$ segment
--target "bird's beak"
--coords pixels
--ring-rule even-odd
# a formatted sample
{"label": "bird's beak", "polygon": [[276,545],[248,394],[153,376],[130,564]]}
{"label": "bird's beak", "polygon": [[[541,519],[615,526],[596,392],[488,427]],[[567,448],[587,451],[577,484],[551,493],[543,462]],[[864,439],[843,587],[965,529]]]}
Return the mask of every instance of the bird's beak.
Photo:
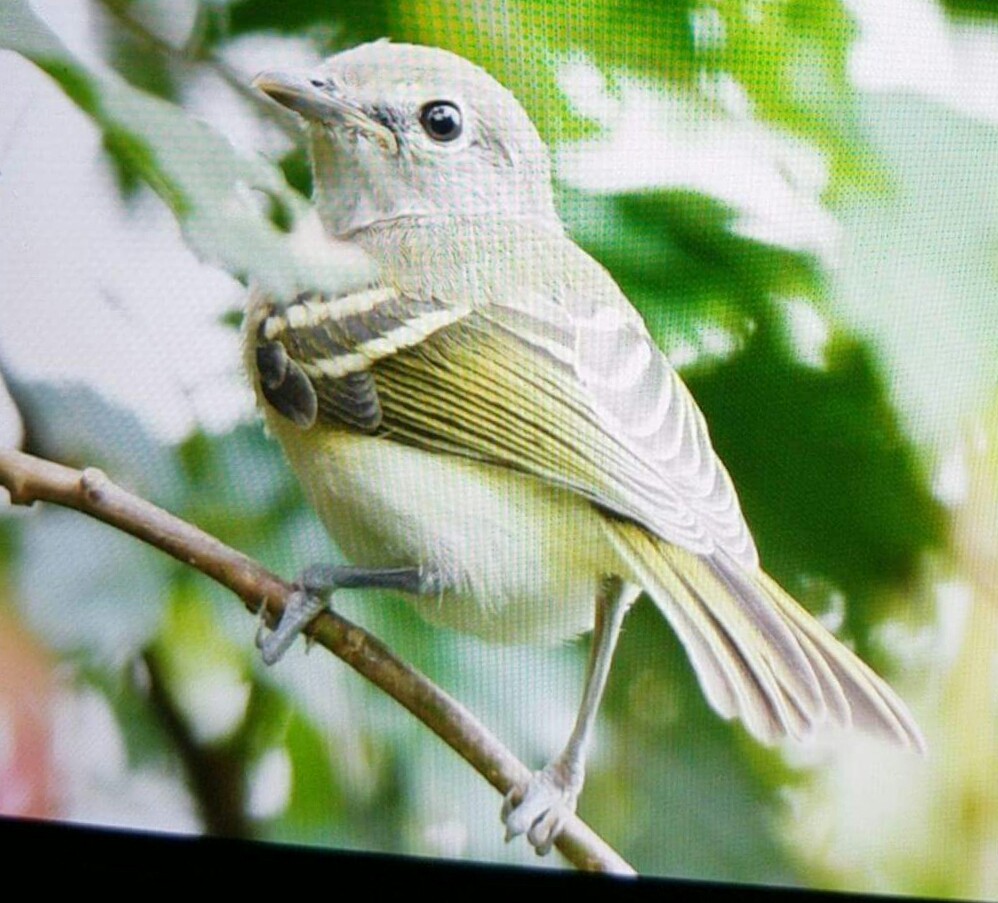
{"label": "bird's beak", "polygon": [[374,120],[356,105],[339,95],[329,86],[314,83],[308,74],[282,71],[267,71],[258,75],[252,82],[252,86],[283,106],[314,122],[322,123],[350,131],[357,131],[374,140],[392,155],[398,152],[398,142],[391,129]]}

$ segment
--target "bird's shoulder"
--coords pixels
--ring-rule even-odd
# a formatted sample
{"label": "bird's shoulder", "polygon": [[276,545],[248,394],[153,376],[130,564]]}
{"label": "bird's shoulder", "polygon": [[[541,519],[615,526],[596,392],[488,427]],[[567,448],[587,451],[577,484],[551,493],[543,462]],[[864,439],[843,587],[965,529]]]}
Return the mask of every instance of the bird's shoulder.
{"label": "bird's shoulder", "polygon": [[446,217],[408,217],[381,223],[356,233],[354,238],[378,265],[380,281],[411,297],[433,296],[477,309],[493,304],[511,308],[538,305],[545,298],[557,303],[565,316],[590,316],[599,311],[613,310],[619,322],[644,327],[640,318],[607,271],[562,231],[528,218],[477,216],[450,216]]}

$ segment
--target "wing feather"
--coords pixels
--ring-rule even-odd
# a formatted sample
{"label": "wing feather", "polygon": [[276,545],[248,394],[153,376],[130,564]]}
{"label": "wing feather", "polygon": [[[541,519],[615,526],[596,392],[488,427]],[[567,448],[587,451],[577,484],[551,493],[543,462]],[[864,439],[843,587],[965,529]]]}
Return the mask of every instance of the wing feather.
{"label": "wing feather", "polygon": [[745,566],[756,567],[756,552],[727,474],[712,449],[702,416],[688,392],[629,307],[595,305],[573,298],[529,295],[520,300],[461,306],[381,287],[340,299],[305,296],[277,310],[260,325],[261,341],[286,352],[289,365],[308,375],[318,401],[318,420],[336,425],[393,435],[396,440],[485,460],[524,471],[583,494],[598,505],[639,522],[664,539],[703,555],[720,548]]}
{"label": "wing feather", "polygon": [[633,573],[666,615],[687,651],[710,704],[725,717],[741,717],[753,735],[768,743],[784,735],[803,737],[826,720],[859,726],[921,749],[921,735],[901,702],[877,676],[824,630],[758,568],[758,556],[728,474],[712,448],[704,418],[683,383],[651,339],[639,317],[618,293],[602,304],[581,295],[534,296],[461,307],[436,299],[418,300],[382,286],[348,303],[310,301],[303,311],[277,312],[261,325],[262,341],[281,344],[288,361],[271,349],[274,395],[306,429],[310,424],[300,400],[298,372],[308,375],[318,402],[318,420],[340,429],[363,429],[396,441],[517,469],[580,494],[616,517],[606,518],[608,535]]}
{"label": "wing feather", "polygon": [[[377,362],[373,368],[383,412],[383,424],[397,441],[425,442],[425,435],[412,435],[432,411],[441,436],[449,446],[462,445],[466,454],[534,474],[554,484],[571,488],[607,509],[646,524],[668,540],[706,553],[712,546],[711,539],[681,495],[661,480],[653,468],[611,434],[587,401],[586,392],[568,368],[548,355],[542,360],[516,336],[496,330],[474,313],[416,346]],[[488,425],[487,435],[476,429],[476,423]]]}

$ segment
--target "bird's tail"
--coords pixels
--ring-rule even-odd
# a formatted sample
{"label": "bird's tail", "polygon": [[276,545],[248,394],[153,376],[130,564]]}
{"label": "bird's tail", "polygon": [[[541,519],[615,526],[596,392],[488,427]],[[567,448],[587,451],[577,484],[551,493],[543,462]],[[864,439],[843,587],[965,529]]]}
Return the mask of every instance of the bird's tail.
{"label": "bird's tail", "polygon": [[761,569],[750,573],[721,551],[705,558],[665,542],[631,522],[607,522],[610,537],[632,573],[667,618],[685,648],[710,705],[725,718],[739,717],[752,735],[770,745],[786,735],[801,740],[829,721],[844,728],[854,727],[918,751],[926,749],[922,735],[906,707],[886,683],[818,623],[787,593]]}

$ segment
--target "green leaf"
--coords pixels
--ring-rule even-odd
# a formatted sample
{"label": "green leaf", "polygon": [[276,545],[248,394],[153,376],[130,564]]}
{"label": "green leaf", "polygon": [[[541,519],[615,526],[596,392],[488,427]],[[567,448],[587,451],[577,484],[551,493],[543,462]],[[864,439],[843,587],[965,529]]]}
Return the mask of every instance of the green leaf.
{"label": "green leaf", "polygon": [[815,295],[820,281],[815,261],[806,255],[759,242],[731,232],[733,213],[722,204],[703,195],[682,191],[652,191],[603,197],[563,190],[563,211],[571,236],[608,269],[626,296],[641,310],[667,353],[678,339],[700,327],[715,325],[747,335],[761,318],[771,316],[773,296]]}
{"label": "green leaf", "polygon": [[227,33],[234,36],[249,32],[264,31],[297,34],[305,32],[318,36],[329,52],[334,46],[346,46],[387,36],[390,32],[389,19],[390,3],[383,0],[366,0],[362,3],[327,0],[283,0],[279,4],[268,0],[244,0],[232,4],[228,14]]}
{"label": "green leaf", "polygon": [[[743,352],[716,368],[691,374],[688,381],[710,424],[715,447],[728,466],[759,544],[764,565],[795,590],[791,577],[807,574],[825,576],[848,593],[851,600],[868,601],[875,592],[911,581],[924,550],[942,545],[945,531],[944,511],[931,494],[925,469],[888,398],[884,381],[867,348],[854,340],[839,338],[827,352],[827,369],[810,368],[795,360],[769,331],[761,331]],[[871,618],[863,605],[848,606],[853,628]]]}
{"label": "green leaf", "polygon": [[722,0],[719,6],[725,37],[713,63],[719,71],[732,73],[755,103],[755,113],[764,119],[817,143],[831,158],[834,190],[836,183],[866,185],[874,183],[877,174],[864,151],[863,139],[856,113],[856,96],[848,72],[848,55],[856,30],[846,6],[838,0],[781,0],[762,4],[747,0]]}
{"label": "green leaf", "polygon": [[998,8],[993,0],[942,0],[942,4],[949,13],[955,16],[959,16],[991,22],[998,18]]}
{"label": "green leaf", "polygon": [[306,238],[315,223],[308,202],[288,186],[279,170],[260,158],[241,157],[225,139],[172,104],[139,91],[114,74],[98,74],[87,69],[32,12],[26,0],[7,0],[0,10],[0,47],[17,51],[50,75],[76,104],[96,122],[115,158],[154,190],[175,213],[190,247],[201,257],[281,297],[306,289],[335,290],[367,280],[366,268],[358,256]]}

